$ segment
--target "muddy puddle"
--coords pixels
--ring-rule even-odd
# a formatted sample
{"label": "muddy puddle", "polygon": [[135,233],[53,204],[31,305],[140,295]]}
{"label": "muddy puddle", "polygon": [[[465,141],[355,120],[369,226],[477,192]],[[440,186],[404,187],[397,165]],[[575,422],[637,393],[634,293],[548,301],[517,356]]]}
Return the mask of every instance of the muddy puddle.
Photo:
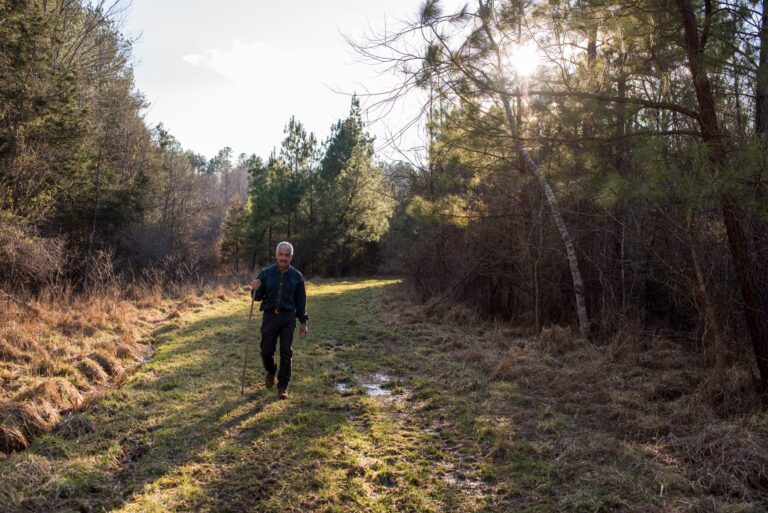
{"label": "muddy puddle", "polygon": [[335,386],[338,391],[343,392],[347,392],[351,390],[352,390],[352,388],[350,384],[346,382],[337,382]]}
{"label": "muddy puddle", "polygon": [[346,379],[340,380],[335,383],[336,390],[342,393],[351,393],[358,385],[367,396],[372,397],[378,397],[387,396],[393,394],[392,383],[396,381],[394,377],[384,372],[374,372],[376,373],[365,375],[355,375],[354,380]]}
{"label": "muddy puddle", "polygon": [[390,389],[385,387],[385,384],[392,382],[393,377],[383,372],[378,372],[366,377],[358,377],[358,380],[366,395],[373,397],[388,395],[392,393]]}
{"label": "muddy puddle", "polygon": [[466,491],[469,490],[477,490],[481,488],[483,484],[480,480],[474,479],[464,475],[448,474],[443,477],[443,478],[446,483],[450,485],[456,486]]}

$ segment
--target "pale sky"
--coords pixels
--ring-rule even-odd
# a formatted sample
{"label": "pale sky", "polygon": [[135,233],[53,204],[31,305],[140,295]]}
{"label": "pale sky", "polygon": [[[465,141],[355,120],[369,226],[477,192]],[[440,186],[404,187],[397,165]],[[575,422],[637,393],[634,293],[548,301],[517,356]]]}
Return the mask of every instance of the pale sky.
{"label": "pale sky", "polygon": [[[322,141],[328,136],[331,124],[347,115],[351,97],[331,91],[335,89],[350,93],[385,90],[400,78],[390,75],[382,75],[368,64],[363,64],[343,40],[342,33],[361,38],[371,28],[379,29],[416,16],[420,0],[328,0],[265,1],[257,0],[133,0],[125,16],[124,32],[130,37],[140,36],[133,49],[136,85],[152,104],[145,115],[151,126],[161,121],[184,147],[211,158],[221,147],[230,146],[235,154],[252,153],[265,157],[282,141],[284,127],[292,114]],[[415,115],[420,100],[415,98],[396,109],[384,122],[376,122],[368,128],[377,138],[377,147],[382,145],[387,131],[395,131]],[[400,143],[404,149],[421,143],[421,129],[415,129]],[[381,153],[384,157],[398,158],[390,149]]]}

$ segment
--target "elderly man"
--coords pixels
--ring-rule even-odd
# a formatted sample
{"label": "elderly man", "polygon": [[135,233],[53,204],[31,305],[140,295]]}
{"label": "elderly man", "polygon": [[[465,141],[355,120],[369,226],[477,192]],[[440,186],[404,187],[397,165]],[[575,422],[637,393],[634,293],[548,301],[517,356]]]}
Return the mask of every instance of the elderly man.
{"label": "elderly man", "polygon": [[[306,295],[304,279],[301,273],[290,265],[293,254],[293,246],[288,242],[282,241],[276,247],[276,264],[263,269],[251,284],[253,300],[261,301],[260,310],[264,312],[261,330],[261,355],[266,372],[265,383],[267,388],[273,388],[277,371],[278,396],[281,400],[287,398],[287,390],[291,375],[292,343],[297,318],[300,323],[300,337],[304,338],[308,331],[307,323],[309,318],[306,312]],[[280,341],[280,362],[279,372],[274,359],[278,337]]]}

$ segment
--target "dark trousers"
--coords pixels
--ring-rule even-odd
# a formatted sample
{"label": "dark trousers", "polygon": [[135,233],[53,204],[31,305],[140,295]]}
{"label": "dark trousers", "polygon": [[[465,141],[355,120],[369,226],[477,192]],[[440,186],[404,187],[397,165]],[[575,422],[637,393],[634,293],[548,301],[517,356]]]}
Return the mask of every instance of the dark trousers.
{"label": "dark trousers", "polygon": [[292,344],[296,321],[295,313],[291,310],[282,313],[264,312],[261,328],[261,342],[260,349],[265,370],[269,373],[274,373],[277,369],[274,358],[278,337],[280,341],[280,364],[277,376],[278,388],[286,389],[291,377]]}

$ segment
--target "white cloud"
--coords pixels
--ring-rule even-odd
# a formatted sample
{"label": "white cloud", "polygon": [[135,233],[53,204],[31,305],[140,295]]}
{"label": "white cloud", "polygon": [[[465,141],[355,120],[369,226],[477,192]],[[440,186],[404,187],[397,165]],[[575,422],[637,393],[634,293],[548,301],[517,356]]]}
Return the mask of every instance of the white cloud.
{"label": "white cloud", "polygon": [[195,53],[184,55],[182,60],[197,67],[207,68],[232,81],[240,83],[254,81],[258,76],[257,70],[267,62],[275,58],[277,54],[272,46],[264,42],[244,43],[233,37],[230,48],[222,49],[214,48],[205,50],[201,53]]}
{"label": "white cloud", "polygon": [[183,60],[197,67],[201,67],[205,65],[207,60],[205,56],[200,54],[190,54],[182,57],[182,61]]}

